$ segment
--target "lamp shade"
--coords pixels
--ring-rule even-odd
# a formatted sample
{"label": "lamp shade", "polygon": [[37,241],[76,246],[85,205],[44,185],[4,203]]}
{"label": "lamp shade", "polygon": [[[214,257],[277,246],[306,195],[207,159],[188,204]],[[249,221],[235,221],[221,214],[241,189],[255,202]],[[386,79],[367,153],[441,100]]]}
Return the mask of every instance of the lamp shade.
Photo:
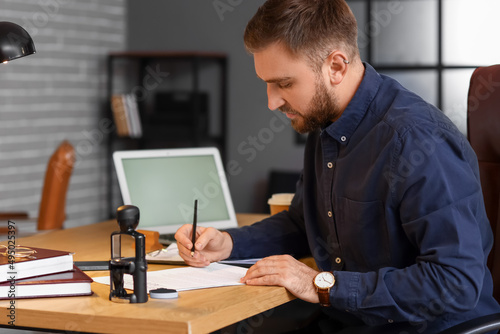
{"label": "lamp shade", "polygon": [[0,62],[5,62],[32,54],[36,52],[34,44],[32,39],[25,29],[18,25],[10,22],[0,22]]}

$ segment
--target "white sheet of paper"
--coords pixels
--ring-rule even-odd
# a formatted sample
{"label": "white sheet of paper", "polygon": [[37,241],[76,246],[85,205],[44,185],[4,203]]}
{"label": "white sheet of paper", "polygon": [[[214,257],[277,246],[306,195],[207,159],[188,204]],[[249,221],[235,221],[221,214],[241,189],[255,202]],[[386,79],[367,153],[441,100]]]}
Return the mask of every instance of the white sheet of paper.
{"label": "white sheet of paper", "polygon": [[154,251],[146,254],[146,260],[160,261],[171,262],[175,262],[184,263],[184,261],[180,255],[178,250],[177,243],[173,242],[175,243],[170,244],[167,248],[158,251]]}
{"label": "white sheet of paper", "polygon": [[[217,263],[212,263],[207,267],[200,268],[192,267],[175,268],[157,271],[152,271],[147,273],[147,291],[159,288],[163,288],[174,289],[178,291],[237,285],[244,285],[238,281],[245,275],[247,268],[245,268]],[[133,290],[133,279],[131,275],[124,275],[124,287]],[[109,275],[104,277],[97,277],[93,278],[95,282],[109,285],[110,281]]]}
{"label": "white sheet of paper", "polygon": [[[184,263],[184,261],[180,255],[178,250],[177,243],[172,243],[166,248],[159,251],[156,251],[146,254],[146,260],[154,263],[155,261],[159,263],[163,262],[168,263]],[[227,260],[219,261],[219,263],[232,264],[240,264],[251,265],[256,263],[261,258],[250,258],[252,259],[232,260]]]}

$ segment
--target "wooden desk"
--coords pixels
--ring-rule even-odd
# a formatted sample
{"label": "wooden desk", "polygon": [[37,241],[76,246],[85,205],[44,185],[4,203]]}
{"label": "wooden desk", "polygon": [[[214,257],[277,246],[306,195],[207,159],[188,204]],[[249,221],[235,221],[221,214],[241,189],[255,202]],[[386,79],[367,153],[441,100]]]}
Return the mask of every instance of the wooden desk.
{"label": "wooden desk", "polygon": [[[179,299],[171,300],[150,299],[146,304],[115,303],[108,300],[109,286],[97,283],[92,283],[93,296],[15,300],[15,325],[28,327],[72,331],[107,333],[153,333],[157,332],[168,333],[208,333],[283,304],[295,298],[282,287],[235,286],[179,292]],[[74,260],[110,260],[110,233],[118,229],[117,221],[107,221],[101,223],[47,233],[15,240],[18,245],[51,248],[75,252]],[[7,325],[10,320],[7,316],[10,300],[0,301],[0,325]],[[261,219],[266,215],[244,215],[238,215],[239,225],[245,225]],[[106,271],[86,272],[92,276],[103,276],[110,273]],[[150,265],[149,270],[165,269],[173,266]]]}

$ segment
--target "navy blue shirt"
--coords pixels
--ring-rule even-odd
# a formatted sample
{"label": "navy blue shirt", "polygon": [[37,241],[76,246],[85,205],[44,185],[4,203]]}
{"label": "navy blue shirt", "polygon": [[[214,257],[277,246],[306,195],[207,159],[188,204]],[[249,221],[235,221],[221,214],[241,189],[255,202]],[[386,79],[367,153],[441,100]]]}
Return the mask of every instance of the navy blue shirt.
{"label": "navy blue shirt", "polygon": [[365,74],[361,85],[340,118],[320,131],[309,134],[305,148],[303,172],[289,211],[280,213],[251,226],[229,231],[234,242],[231,258],[263,257],[278,254],[291,254],[297,257],[312,255],[320,269],[334,273],[336,282],[330,293],[331,307],[326,310],[332,317],[372,325],[408,322],[419,332],[434,333],[471,318],[500,311],[500,307],[492,296],[493,282],[485,261],[494,241],[485,211],[479,177],[477,159],[467,140],[443,113],[389,77],[379,74],[369,65],[365,63]]}

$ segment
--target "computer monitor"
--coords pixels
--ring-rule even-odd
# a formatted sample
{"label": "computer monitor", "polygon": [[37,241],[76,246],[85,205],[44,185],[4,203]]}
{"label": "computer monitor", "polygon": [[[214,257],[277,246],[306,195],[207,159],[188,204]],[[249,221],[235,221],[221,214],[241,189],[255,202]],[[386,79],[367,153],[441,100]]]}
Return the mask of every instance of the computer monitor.
{"label": "computer monitor", "polygon": [[138,229],[158,231],[162,234],[174,233],[183,224],[192,223],[194,210],[194,201],[198,199],[198,207],[197,218],[198,226],[213,227],[220,229],[238,227],[233,205],[218,148],[205,148],[167,149],[116,151],[112,154],[120,189],[124,204],[131,204],[137,206],[140,211],[140,220]]}

